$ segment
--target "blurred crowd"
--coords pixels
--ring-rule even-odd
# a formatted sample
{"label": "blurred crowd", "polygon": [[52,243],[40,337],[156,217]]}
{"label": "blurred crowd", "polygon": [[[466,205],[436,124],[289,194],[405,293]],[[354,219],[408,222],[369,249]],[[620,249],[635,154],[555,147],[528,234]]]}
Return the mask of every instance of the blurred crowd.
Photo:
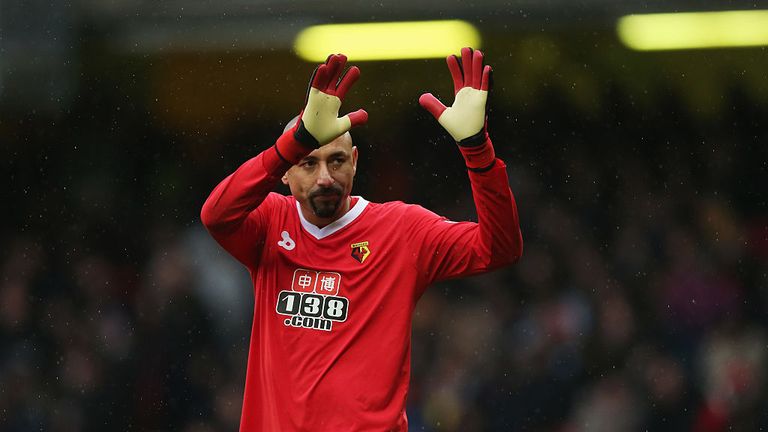
{"label": "blurred crowd", "polygon": [[[534,107],[512,107],[497,99],[488,124],[499,156],[506,161],[520,212],[526,251],[518,265],[483,276],[445,282],[429,288],[419,302],[413,322],[412,384],[407,407],[411,431],[754,431],[768,424],[768,225],[765,110],[736,92],[730,109],[706,120],[679,109],[673,96],[651,112],[632,105],[624,95],[608,94],[599,112],[581,112],[552,91]],[[2,126],[13,144],[3,166],[12,170],[0,266],[0,431],[107,431],[111,430],[209,432],[238,430],[253,303],[247,272],[215,244],[198,221],[199,207],[215,184],[254,152],[255,135],[268,145],[282,126],[238,131],[218,136],[170,136],[140,114],[118,120],[108,112],[92,112],[85,100],[68,115],[51,120],[19,118]],[[418,203],[452,219],[473,218],[473,204],[460,158],[432,120],[415,108],[399,115],[402,128],[377,137],[361,129],[355,137],[362,151],[357,191],[373,201],[396,199]],[[223,153],[212,157],[201,148],[213,140],[226,142]]]}

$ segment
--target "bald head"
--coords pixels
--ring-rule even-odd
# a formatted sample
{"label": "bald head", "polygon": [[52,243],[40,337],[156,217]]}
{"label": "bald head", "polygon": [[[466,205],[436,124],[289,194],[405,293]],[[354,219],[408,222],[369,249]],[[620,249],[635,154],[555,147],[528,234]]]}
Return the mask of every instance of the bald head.
{"label": "bald head", "polygon": [[333,140],[328,144],[337,144],[340,146],[349,150],[351,150],[354,146],[352,138],[350,133],[348,131]]}
{"label": "bald head", "polygon": [[283,133],[284,133],[291,129],[296,125],[300,118],[300,117],[301,116],[297,115],[288,122],[284,128]]}

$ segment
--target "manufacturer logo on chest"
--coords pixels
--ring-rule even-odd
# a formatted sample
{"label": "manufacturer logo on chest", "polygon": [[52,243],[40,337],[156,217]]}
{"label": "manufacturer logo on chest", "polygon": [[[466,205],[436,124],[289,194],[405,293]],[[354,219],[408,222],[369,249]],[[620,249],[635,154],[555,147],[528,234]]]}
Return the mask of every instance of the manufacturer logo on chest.
{"label": "manufacturer logo on chest", "polygon": [[295,241],[290,237],[288,232],[286,231],[282,231],[281,236],[282,240],[277,242],[277,245],[283,248],[288,251],[290,251],[294,249],[296,245]]}

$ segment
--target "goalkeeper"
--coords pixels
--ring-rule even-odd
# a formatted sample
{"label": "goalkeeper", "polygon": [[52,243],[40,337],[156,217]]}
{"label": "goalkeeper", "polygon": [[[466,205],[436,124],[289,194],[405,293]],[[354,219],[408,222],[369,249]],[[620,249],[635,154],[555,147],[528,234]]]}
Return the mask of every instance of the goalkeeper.
{"label": "goalkeeper", "polygon": [[[361,73],[357,67],[346,69],[346,56],[332,55],[313,72],[305,106],[294,125],[287,128],[276,143],[242,165],[215,188],[202,207],[201,220],[219,244],[249,269],[253,283],[255,304],[240,431],[407,431],[405,407],[410,375],[411,319],[417,300],[432,282],[485,272],[517,261],[523,250],[515,201],[509,186],[505,164],[496,157],[487,129],[486,105],[491,68],[483,65],[483,53],[464,47],[460,55],[446,58],[456,94],[453,104],[447,107],[429,93],[418,99],[454,139],[465,160],[479,222],[452,222],[419,206],[399,202],[375,203],[351,194],[359,154],[348,131],[368,120],[364,109],[339,117],[340,104]],[[279,182],[289,185],[291,197],[271,192]]]}

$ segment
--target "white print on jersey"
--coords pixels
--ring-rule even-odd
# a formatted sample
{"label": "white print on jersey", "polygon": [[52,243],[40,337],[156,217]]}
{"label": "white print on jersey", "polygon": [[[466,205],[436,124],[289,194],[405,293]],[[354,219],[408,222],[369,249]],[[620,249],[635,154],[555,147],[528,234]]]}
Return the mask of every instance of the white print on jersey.
{"label": "white print on jersey", "polygon": [[290,251],[294,249],[296,245],[295,240],[291,239],[287,231],[282,231],[281,235],[282,239],[283,240],[277,242],[278,246],[282,247],[287,250]]}
{"label": "white print on jersey", "polygon": [[341,276],[338,272],[318,271],[297,268],[294,272],[290,290],[283,290],[279,293],[276,305],[276,313],[288,316],[284,321],[285,326],[328,331],[332,330],[333,322],[343,322],[347,319],[349,303],[348,299],[338,295],[341,287]]}

